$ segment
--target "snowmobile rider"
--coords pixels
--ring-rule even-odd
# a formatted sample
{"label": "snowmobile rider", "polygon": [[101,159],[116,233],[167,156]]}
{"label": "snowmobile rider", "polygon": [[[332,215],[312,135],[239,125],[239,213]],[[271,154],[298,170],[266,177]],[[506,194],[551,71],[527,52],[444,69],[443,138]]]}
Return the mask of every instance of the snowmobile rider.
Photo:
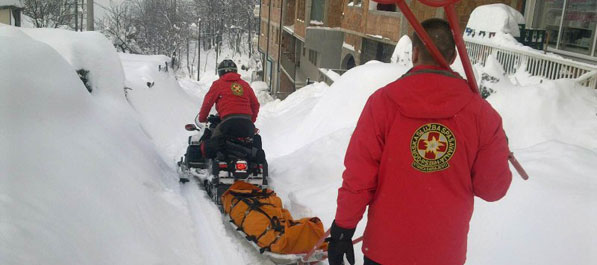
{"label": "snowmobile rider", "polygon": [[237,72],[237,66],[232,60],[226,59],[221,62],[218,66],[218,74],[220,78],[213,83],[205,97],[198,118],[200,123],[205,123],[212,107],[215,102],[217,111],[222,120],[215,129],[211,137],[213,138],[223,134],[238,137],[249,137],[253,135],[255,130],[254,123],[256,120],[260,106],[252,88],[245,82]]}
{"label": "snowmobile rider", "polygon": [[[437,64],[420,39],[413,33],[413,68],[397,80],[378,90],[370,96],[362,112],[346,152],[342,186],[338,192],[336,216],[332,225],[328,255],[330,265],[342,264],[345,255],[350,264],[354,264],[354,249],[351,241],[357,225],[368,206],[368,216],[362,248],[365,258],[365,264],[410,265],[461,265],[465,263],[467,247],[467,238],[475,195],[489,202],[498,200],[506,194],[512,178],[508,163],[509,150],[500,115],[493,109],[489,103],[471,91],[466,81],[456,73]],[[451,63],[456,57],[455,44],[448,21],[440,19],[428,19],[421,24],[446,60]]]}

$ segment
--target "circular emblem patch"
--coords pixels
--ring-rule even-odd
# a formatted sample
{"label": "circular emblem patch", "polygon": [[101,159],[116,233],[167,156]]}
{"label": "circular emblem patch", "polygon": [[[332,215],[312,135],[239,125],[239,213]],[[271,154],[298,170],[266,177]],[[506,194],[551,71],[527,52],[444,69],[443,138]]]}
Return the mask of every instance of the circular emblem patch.
{"label": "circular emblem patch", "polygon": [[241,85],[237,83],[233,83],[231,86],[232,93],[237,96],[242,96],[244,92],[243,89],[242,85]]}
{"label": "circular emblem patch", "polygon": [[449,167],[448,161],[452,158],[456,148],[456,140],[451,130],[442,124],[434,123],[430,123],[422,126],[416,130],[411,140],[411,153],[414,160],[412,166],[416,169],[422,172],[431,172],[444,170]]}

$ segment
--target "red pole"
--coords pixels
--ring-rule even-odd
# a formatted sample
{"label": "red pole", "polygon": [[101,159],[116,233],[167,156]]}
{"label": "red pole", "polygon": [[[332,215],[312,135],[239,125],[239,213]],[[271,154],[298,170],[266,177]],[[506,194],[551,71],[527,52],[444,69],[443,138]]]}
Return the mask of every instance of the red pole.
{"label": "red pole", "polygon": [[[418,0],[424,4],[435,7],[444,7],[447,19],[450,25],[457,49],[460,56],[465,73],[467,77],[467,81],[473,93],[479,94],[479,92],[473,70],[459,26],[458,22],[458,18],[455,11],[454,4],[459,0]],[[397,5],[421,39],[436,61],[443,67],[450,69],[448,64],[428,35],[404,1],[405,0],[395,0]],[[509,160],[521,177],[525,180],[529,178],[528,174],[514,156],[514,154],[510,152]]]}
{"label": "red pole", "polygon": [[456,45],[467,79],[469,85],[471,89],[474,93],[478,94],[479,92],[474,74],[470,60],[467,53],[465,44],[463,40],[462,34],[459,27],[458,20],[453,3],[444,6],[447,19],[452,29],[453,38],[454,38]]}
{"label": "red pole", "polygon": [[529,176],[528,175],[522,166],[514,156],[513,152],[510,152],[509,159],[510,162],[514,167],[518,173],[524,180],[528,180]]}
{"label": "red pole", "polygon": [[318,247],[322,245],[324,241],[330,234],[330,229],[328,229],[322,237],[321,237],[310,251],[306,253],[306,255],[303,259],[305,262],[309,260],[309,259],[314,253]]}

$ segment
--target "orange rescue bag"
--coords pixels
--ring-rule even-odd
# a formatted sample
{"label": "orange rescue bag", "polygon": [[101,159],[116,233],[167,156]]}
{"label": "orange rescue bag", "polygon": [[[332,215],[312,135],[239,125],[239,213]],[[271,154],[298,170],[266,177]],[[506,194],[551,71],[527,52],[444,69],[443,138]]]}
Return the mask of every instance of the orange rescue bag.
{"label": "orange rescue bag", "polygon": [[[230,217],[233,223],[242,231],[247,235],[247,239],[256,243],[261,249],[261,251],[269,251],[282,254],[296,254],[305,253],[312,249],[317,242],[324,234],[323,223],[317,218],[305,218],[295,221],[287,210],[282,207],[281,199],[277,196],[273,190],[267,189],[261,189],[256,186],[246,182],[240,181],[236,181],[221,197],[224,210]],[[324,244],[320,249],[326,249],[328,245]]]}

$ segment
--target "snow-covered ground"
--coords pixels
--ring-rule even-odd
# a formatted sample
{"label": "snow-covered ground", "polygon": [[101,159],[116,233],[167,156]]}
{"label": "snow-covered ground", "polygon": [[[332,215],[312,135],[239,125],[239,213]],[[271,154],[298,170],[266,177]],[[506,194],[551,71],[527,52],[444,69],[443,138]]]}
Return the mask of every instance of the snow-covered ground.
{"label": "snow-covered ground", "polygon": [[[523,181],[516,175],[508,197],[492,205],[478,199],[471,226],[468,264],[563,264],[591,264],[595,257],[595,240],[597,233],[593,224],[597,219],[595,210],[597,181],[592,174],[592,162],[597,161],[597,143],[591,135],[597,128],[597,103],[595,91],[575,85],[571,80],[533,82],[526,80],[527,86],[514,85],[509,77],[499,76],[498,65],[489,63],[486,67],[477,66],[477,72],[497,76],[500,80],[491,84],[496,93],[487,98],[502,114],[512,148],[531,176],[530,181]],[[334,218],[336,191],[341,182],[342,163],[345,150],[361,109],[369,95],[378,88],[398,78],[408,68],[395,64],[371,63],[349,71],[330,87],[322,83],[313,84],[293,93],[284,101],[264,99],[257,125],[261,130],[270,165],[272,185],[295,216],[319,216],[328,226]],[[208,236],[212,230],[221,240],[210,241],[235,251],[214,251],[215,259],[222,255],[244,264],[265,262],[250,254],[223,226],[215,208],[196,187],[186,185],[183,190],[197,222],[200,229]],[[204,94],[209,83],[181,80],[184,90],[189,92],[196,104],[200,104],[200,95]],[[133,69],[129,69],[127,60],[122,56],[128,78]],[[186,145],[177,140],[176,147],[181,153]],[[152,111],[149,107],[144,117],[151,118]],[[164,105],[176,105],[176,101]],[[236,264],[232,261],[220,264]],[[256,83],[255,88],[264,86]],[[189,113],[190,118],[196,110]]]}
{"label": "snow-covered ground", "polygon": [[[202,76],[201,81],[177,80],[172,73],[157,71],[166,57],[116,54],[113,48],[99,35],[49,30],[20,30],[9,27],[0,28],[0,159],[0,264],[269,264],[223,224],[219,211],[195,183],[179,185],[174,164],[184,151],[189,133],[183,130],[184,124],[192,122],[215,75]],[[516,175],[506,198],[494,203],[477,200],[469,234],[468,265],[540,264],[594,264],[597,260],[597,182],[593,172],[597,157],[597,92],[577,85],[571,80],[541,81],[519,74],[513,77],[502,76],[496,61],[490,59],[485,67],[475,66],[479,78],[484,73],[495,78],[485,84],[495,92],[487,99],[502,115],[512,149],[531,177],[527,182]],[[271,184],[295,217],[319,216],[327,227],[335,215],[337,190],[341,183],[344,153],[361,110],[370,93],[401,76],[408,68],[402,64],[371,63],[350,69],[331,86],[319,83],[302,88],[283,101],[270,99],[262,82],[252,83],[263,105],[258,120],[270,166]],[[94,91],[90,94],[74,72],[81,67],[90,68]],[[362,264],[362,255],[357,248],[357,264]],[[356,234],[362,234],[364,219]]]}
{"label": "snow-covered ground", "polygon": [[[469,237],[468,264],[593,264],[597,259],[597,225],[597,185],[593,165],[597,160],[597,143],[593,133],[597,130],[597,96],[595,91],[575,84],[572,80],[546,81],[538,85],[514,86],[506,76],[492,88],[497,91],[487,99],[504,117],[504,126],[510,140],[510,146],[532,178],[524,182],[516,173],[510,191],[503,200],[490,204],[477,199]],[[317,215],[329,226],[334,217],[337,188],[341,185],[342,162],[349,138],[358,118],[358,114],[369,94],[385,83],[393,81],[406,71],[406,67],[378,63],[360,66],[350,70],[328,89],[322,83],[308,86],[289,96],[286,100],[265,105],[258,123],[264,137],[264,145],[268,153],[274,189],[280,194],[294,215],[306,216]],[[493,69],[489,66],[485,68],[478,67],[478,72],[488,72]],[[356,234],[362,234],[363,220]]]}
{"label": "snow-covered ground", "polygon": [[[121,90],[122,94],[97,92],[90,94],[81,82],[63,49],[54,49],[46,38],[68,39],[70,34],[57,30],[37,41],[16,28],[0,27],[0,118],[2,125],[0,132],[0,247],[0,264],[201,264],[205,259],[198,250],[200,246],[186,201],[181,198],[176,176],[169,165],[162,160],[150,138],[146,136],[135,114],[124,99],[122,83],[112,87],[105,87],[105,92]],[[114,49],[109,43],[98,45],[93,35],[79,35],[84,37],[73,39],[79,46],[96,47],[96,53],[105,57],[104,63],[118,58]],[[63,48],[73,44],[65,42]]]}

